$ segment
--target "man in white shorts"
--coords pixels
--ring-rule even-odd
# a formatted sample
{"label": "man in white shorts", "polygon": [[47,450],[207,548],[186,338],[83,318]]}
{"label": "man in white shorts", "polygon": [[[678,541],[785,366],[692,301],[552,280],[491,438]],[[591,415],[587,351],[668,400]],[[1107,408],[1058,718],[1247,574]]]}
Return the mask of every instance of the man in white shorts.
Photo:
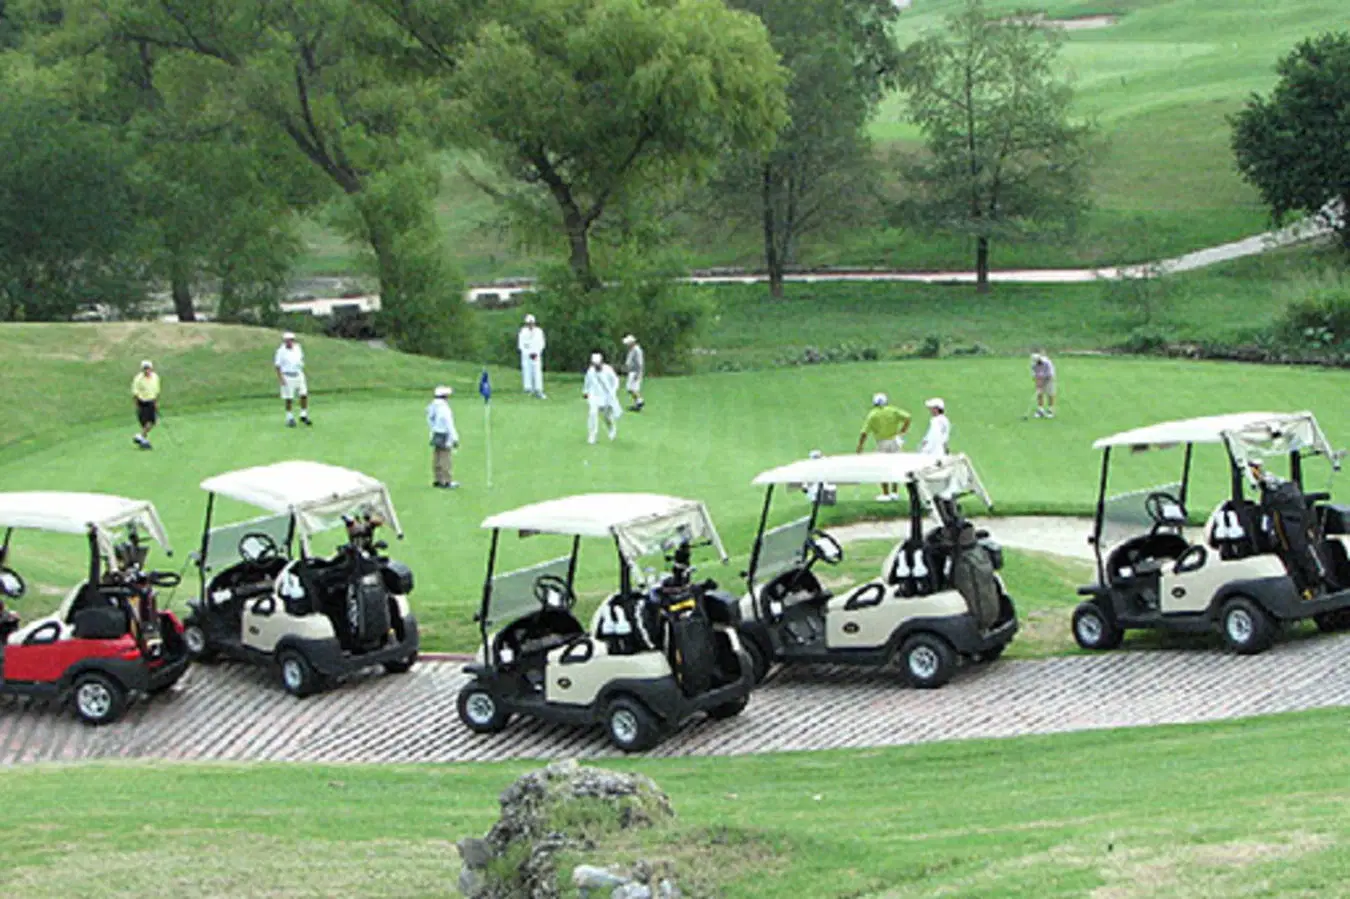
{"label": "man in white shorts", "polygon": [[[911,420],[911,414],[890,404],[885,393],[876,393],[872,400],[872,408],[864,421],[855,452],[862,453],[869,435],[873,437],[878,453],[897,453],[901,451]],[[882,492],[876,499],[882,502],[900,501],[899,483],[881,483]]]}
{"label": "man in white shorts", "polygon": [[1035,417],[1053,418],[1056,392],[1055,368],[1053,362],[1044,353],[1036,352],[1031,355],[1031,372],[1035,383],[1037,408],[1035,413]]}
{"label": "man in white shorts", "polygon": [[645,371],[645,355],[643,349],[632,334],[623,337],[623,342],[627,349],[627,354],[625,363],[626,377],[626,388],[633,401],[633,405],[629,407],[630,411],[641,412],[645,404],[641,394],[641,387]]}
{"label": "man in white shorts", "polygon": [[540,399],[547,398],[543,392],[542,371],[542,359],[546,343],[544,332],[537,324],[535,317],[531,314],[527,314],[518,333],[518,346],[522,375],[523,389],[525,393]]}
{"label": "man in white shorts", "polygon": [[312,425],[308,411],[308,394],[303,351],[292,332],[284,332],[281,343],[274,356],[274,365],[280,386],[280,394],[285,403],[286,427],[296,427],[296,421],[292,409],[293,400],[298,397],[301,409],[300,420],[307,426]]}
{"label": "man in white shorts", "polygon": [[921,443],[918,452],[933,455],[948,455],[951,426],[950,422],[945,413],[945,402],[940,398],[933,398],[926,401],[925,405],[929,410],[931,415],[928,429]]}

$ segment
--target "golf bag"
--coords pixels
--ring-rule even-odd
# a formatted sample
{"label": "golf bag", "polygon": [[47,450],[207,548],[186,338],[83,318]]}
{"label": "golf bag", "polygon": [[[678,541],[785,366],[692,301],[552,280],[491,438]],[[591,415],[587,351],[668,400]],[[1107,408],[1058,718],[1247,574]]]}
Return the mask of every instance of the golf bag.
{"label": "golf bag", "polygon": [[366,652],[381,648],[391,627],[390,603],[383,577],[377,564],[364,559],[359,561],[355,575],[347,582],[342,619],[343,626],[339,631],[342,644],[351,651]]}
{"label": "golf bag", "polygon": [[957,535],[952,574],[953,585],[963,597],[982,630],[987,630],[997,624],[1000,612],[1000,591],[995,573],[997,560],[995,553],[977,540],[974,527],[968,523],[963,523]]}
{"label": "golf bag", "polygon": [[1272,483],[1266,482],[1261,483],[1261,508],[1270,516],[1276,550],[1281,557],[1300,592],[1319,591],[1326,577],[1326,569],[1316,550],[1318,538],[1315,518],[1300,488],[1290,480]]}
{"label": "golf bag", "polygon": [[702,606],[700,589],[689,583],[690,565],[690,549],[686,542],[674,552],[672,572],[663,583],[651,591],[648,601],[658,609],[665,651],[677,682],[685,696],[696,696],[711,689],[716,664],[713,640],[713,627]]}

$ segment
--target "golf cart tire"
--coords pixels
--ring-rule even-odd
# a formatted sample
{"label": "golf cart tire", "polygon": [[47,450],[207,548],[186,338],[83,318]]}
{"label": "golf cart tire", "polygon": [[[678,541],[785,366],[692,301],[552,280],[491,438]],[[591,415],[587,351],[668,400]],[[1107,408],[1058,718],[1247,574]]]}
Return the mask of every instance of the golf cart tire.
{"label": "golf cart tire", "polygon": [[738,699],[710,708],[707,713],[710,718],[716,720],[724,720],[738,716],[747,706],[750,698],[748,694]]}
{"label": "golf cart tire", "polygon": [[214,662],[218,659],[217,651],[212,645],[204,627],[195,618],[190,618],[184,623],[183,640],[190,659],[195,663],[209,664]]}
{"label": "golf cart tire", "polygon": [[1123,641],[1124,631],[1109,613],[1105,611],[1096,602],[1086,602],[1079,605],[1075,610],[1072,617],[1072,629],[1075,642],[1083,649],[1091,651],[1111,650],[1119,647]]}
{"label": "golf cart tire", "polygon": [[742,641],[743,647],[750,660],[752,682],[757,685],[767,677],[771,664],[771,656],[764,648],[758,639],[752,636],[744,635]]}
{"label": "golf cart tire", "polygon": [[1350,629],[1350,609],[1341,609],[1333,611],[1321,613],[1312,617],[1319,632],[1326,633],[1333,633]]}
{"label": "golf cart tire", "polygon": [[912,687],[920,689],[936,689],[949,682],[956,669],[956,655],[951,645],[942,637],[932,633],[922,632],[910,637],[903,643],[898,654],[898,658],[904,678]]}
{"label": "golf cart tire", "polygon": [[624,752],[639,752],[654,748],[662,739],[662,729],[656,717],[640,702],[627,696],[620,696],[611,701],[605,712],[604,722],[607,736],[612,745]]}
{"label": "golf cart tire", "polygon": [[491,691],[478,684],[470,684],[463,688],[457,696],[457,711],[462,723],[472,731],[481,734],[493,734],[502,731],[510,721],[511,714]]}
{"label": "golf cart tire", "polygon": [[1219,629],[1225,644],[1230,650],[1239,655],[1254,655],[1265,651],[1273,645],[1276,635],[1276,624],[1260,605],[1247,596],[1237,595],[1226,600],[1221,607],[1218,618]]}
{"label": "golf cart tire", "polygon": [[1006,649],[1008,645],[1007,642],[996,646],[990,649],[979,652],[975,655],[974,660],[980,664],[990,664],[998,660]]}
{"label": "golf cart tire", "polygon": [[298,650],[287,648],[278,653],[276,661],[279,681],[285,691],[298,698],[303,698],[318,692],[322,687],[322,679],[306,656]]}
{"label": "golf cart tire", "polygon": [[125,688],[109,675],[98,671],[85,671],[75,677],[72,685],[70,701],[78,718],[90,726],[103,726],[117,721],[126,710],[128,698]]}
{"label": "golf cart tire", "polygon": [[415,651],[404,659],[387,661],[383,663],[383,667],[386,673],[391,674],[404,674],[410,671],[416,663],[418,659],[418,653]]}

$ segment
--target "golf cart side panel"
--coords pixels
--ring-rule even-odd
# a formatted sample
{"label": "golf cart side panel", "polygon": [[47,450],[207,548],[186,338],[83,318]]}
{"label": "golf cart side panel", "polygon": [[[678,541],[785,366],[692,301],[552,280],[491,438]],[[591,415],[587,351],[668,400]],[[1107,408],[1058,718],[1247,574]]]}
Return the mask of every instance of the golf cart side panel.
{"label": "golf cart side panel", "polygon": [[62,679],[82,660],[122,659],[134,654],[136,665],[141,665],[139,649],[133,637],[129,633],[116,639],[101,640],[83,639],[63,639],[8,646],[6,650],[6,677],[11,680],[34,682],[54,682]]}
{"label": "golf cart side panel", "polygon": [[1350,590],[1327,594],[1311,600],[1302,599],[1292,578],[1284,577],[1238,582],[1228,586],[1220,597],[1216,598],[1216,605],[1234,595],[1245,595],[1254,599],[1274,617],[1282,621],[1296,621],[1329,612],[1350,608]]}
{"label": "golf cart side panel", "polygon": [[982,632],[972,615],[964,610],[964,603],[962,613],[944,617],[910,619],[897,630],[890,641],[888,656],[898,651],[903,643],[913,635],[926,632],[936,634],[946,640],[962,656],[971,656],[996,649],[1009,643],[1018,631],[1019,627],[1015,614],[988,631]]}
{"label": "golf cart side panel", "polygon": [[417,620],[410,616],[404,619],[402,639],[371,652],[353,655],[344,651],[337,638],[317,639],[303,639],[290,634],[276,648],[277,654],[287,648],[298,650],[321,676],[338,678],[387,662],[401,662],[419,649],[420,638]]}
{"label": "golf cart side panel", "polygon": [[1159,579],[1159,607],[1163,614],[1203,612],[1210,607],[1225,585],[1244,581],[1287,578],[1284,564],[1275,555],[1261,555],[1229,560],[1220,559],[1216,552],[1208,552],[1205,561],[1199,568],[1177,571],[1182,565],[1174,562],[1165,566]]}
{"label": "golf cart side panel", "polygon": [[266,595],[250,601],[245,607],[242,618],[242,642],[248,648],[265,653],[273,653],[284,637],[293,636],[302,641],[336,640],[336,633],[329,618],[323,614],[292,615],[285,604],[272,595]]}
{"label": "golf cart side panel", "polygon": [[610,655],[604,641],[589,639],[567,646],[561,647],[549,653],[546,668],[546,700],[551,703],[586,705],[592,703],[606,686],[622,675],[625,680],[647,681],[673,677],[669,663],[662,651],[651,651],[632,654]]}
{"label": "golf cart side panel", "polygon": [[890,641],[897,628],[905,621],[926,618],[944,618],[968,612],[966,601],[953,589],[932,594],[907,598],[895,594],[879,581],[872,581],[830,601],[826,618],[826,644],[829,649],[881,648]]}

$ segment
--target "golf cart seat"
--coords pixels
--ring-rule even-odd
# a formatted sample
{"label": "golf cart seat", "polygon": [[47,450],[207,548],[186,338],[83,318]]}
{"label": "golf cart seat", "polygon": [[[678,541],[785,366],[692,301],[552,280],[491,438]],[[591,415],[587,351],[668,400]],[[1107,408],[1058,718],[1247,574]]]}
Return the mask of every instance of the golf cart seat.
{"label": "golf cart seat", "polygon": [[549,608],[541,610],[517,620],[499,633],[493,641],[493,657],[502,664],[523,666],[542,665],[549,652],[586,635],[586,630],[570,611]]}
{"label": "golf cart seat", "polygon": [[1113,549],[1107,559],[1106,569],[1109,583],[1116,584],[1143,577],[1149,577],[1161,571],[1166,562],[1178,560],[1191,548],[1191,544],[1180,534],[1166,531],[1157,531],[1129,539]]}

